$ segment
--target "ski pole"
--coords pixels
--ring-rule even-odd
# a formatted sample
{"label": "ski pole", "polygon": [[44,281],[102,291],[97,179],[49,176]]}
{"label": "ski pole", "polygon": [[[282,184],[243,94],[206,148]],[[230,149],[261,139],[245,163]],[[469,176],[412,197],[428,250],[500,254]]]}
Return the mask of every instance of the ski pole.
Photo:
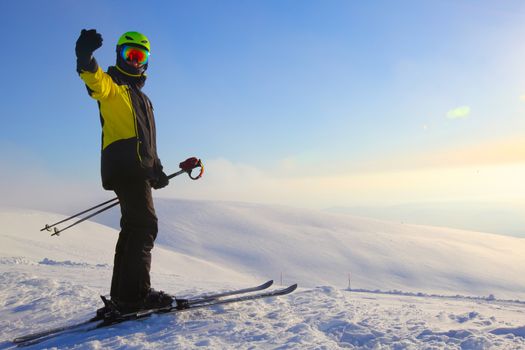
{"label": "ski pole", "polygon": [[[82,222],[87,220],[92,217],[101,213],[102,212],[107,210],[119,204],[121,202],[117,201],[116,202],[109,205],[79,220],[60,230],[55,227],[51,236],[57,236],[62,232]],[[119,198],[114,198],[116,199],[110,200],[113,201]]]}
{"label": "ski pole", "polygon": [[[50,231],[50,229],[62,223],[66,222],[70,220],[100,207],[107,204],[112,202],[118,200],[118,197],[116,197],[111,199],[90,208],[80,212],[62,220],[50,225],[46,224],[40,231],[44,231],[45,230]],[[185,171],[182,170],[180,171],[175,173],[167,177],[170,179],[174,177],[179,175]],[[114,202],[113,204],[96,212],[98,213],[102,212],[114,206],[115,204]]]}
{"label": "ski pole", "polygon": [[68,221],[81,215],[100,207],[104,205],[112,202],[118,199],[117,197],[116,197],[109,200],[99,204],[95,206],[78,213],[71,216],[55,223],[51,225],[47,224],[41,229],[39,230],[42,231],[46,230],[48,231],[55,226]]}
{"label": "ski pole", "polygon": [[[47,224],[39,231],[45,231],[43,230],[51,231],[51,228],[53,228],[53,234],[50,236],[58,236],[62,232],[69,228],[74,226],[119,204],[118,197],[116,197],[109,200],[64,219],[51,225]],[[181,170],[170,175],[166,178],[171,179],[183,173],[187,173],[190,178],[194,180],[201,178],[204,172],[204,166],[201,160],[193,157],[188,159],[185,161],[180,163]],[[76,221],[70,225],[60,230],[55,227],[60,224],[61,224],[88,212],[107,204],[110,204],[105,207],[81,219]],[[196,176],[192,176],[192,170],[196,168],[200,168],[200,173]],[[115,201],[115,203],[110,203]]]}

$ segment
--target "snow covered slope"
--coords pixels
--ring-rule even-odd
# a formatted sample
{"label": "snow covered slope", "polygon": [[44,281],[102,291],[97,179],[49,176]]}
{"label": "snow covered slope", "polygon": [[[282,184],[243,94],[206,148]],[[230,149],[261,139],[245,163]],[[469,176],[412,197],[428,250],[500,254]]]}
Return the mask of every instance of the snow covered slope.
{"label": "snow covered slope", "polygon": [[525,298],[525,239],[451,229],[386,222],[318,211],[252,204],[170,200],[156,200],[161,230],[157,241],[165,247],[196,257],[209,260],[242,271],[279,280],[282,272],[286,282],[298,281],[301,286],[310,287],[327,284],[347,288],[350,273],[352,288],[391,290],[396,289],[405,291],[447,294],[462,294],[486,296],[493,294],[502,298]]}
{"label": "snow covered slope", "polygon": [[[18,265],[32,266],[35,270],[41,267],[68,267],[89,268],[102,271],[111,274],[114,249],[118,236],[118,231],[103,225],[87,221],[76,227],[58,236],[51,237],[49,232],[42,232],[38,231],[46,224],[61,220],[65,216],[41,212],[25,210],[5,210],[0,212],[0,224],[2,228],[0,235],[0,264],[9,266]],[[237,272],[192,256],[176,252],[160,247],[156,247],[152,268],[154,274],[188,279],[196,283],[202,280],[218,282],[231,279],[248,283],[254,281],[250,277]],[[102,284],[94,283],[98,294],[108,293],[109,279]]]}
{"label": "snow covered slope", "polygon": [[[159,243],[154,252],[152,279],[154,286],[184,296],[251,285],[284,272],[285,283],[297,278],[302,288],[291,295],[277,299],[203,309],[174,316],[159,316],[88,333],[70,334],[46,341],[33,348],[120,349],[193,349],[331,349],[344,348],[367,349],[525,349],[525,303],[518,302],[445,296],[458,294],[481,295],[495,294],[497,298],[523,298],[523,242],[519,239],[455,230],[388,223],[314,211],[246,204],[159,200],[157,204],[161,225]],[[87,319],[100,304],[98,294],[107,293],[111,274],[112,256],[118,231],[89,221],[57,238],[38,230],[42,225],[63,218],[63,216],[25,210],[4,210],[0,211],[0,335],[0,348],[11,348],[10,339],[23,334]],[[412,291],[445,294],[440,296],[388,294],[345,290],[348,272],[352,272],[352,288]],[[118,222],[115,211],[107,220]]]}

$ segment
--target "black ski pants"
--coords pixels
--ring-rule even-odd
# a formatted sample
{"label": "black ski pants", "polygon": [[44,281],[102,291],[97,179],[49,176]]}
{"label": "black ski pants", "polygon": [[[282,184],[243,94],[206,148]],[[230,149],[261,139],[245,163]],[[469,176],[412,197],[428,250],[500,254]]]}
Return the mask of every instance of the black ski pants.
{"label": "black ski pants", "polygon": [[152,199],[151,186],[147,180],[130,180],[115,185],[114,190],[120,202],[121,214],[121,229],[115,250],[114,265],[111,286],[111,298],[124,302],[135,302],[145,297],[150,288],[150,277],[151,253],[158,230],[157,219]]}

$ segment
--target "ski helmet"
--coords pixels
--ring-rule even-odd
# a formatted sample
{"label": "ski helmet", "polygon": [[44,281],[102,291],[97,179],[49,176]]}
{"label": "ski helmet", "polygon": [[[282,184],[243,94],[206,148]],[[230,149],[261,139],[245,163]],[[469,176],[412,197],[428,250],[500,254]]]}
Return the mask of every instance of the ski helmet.
{"label": "ski helmet", "polygon": [[128,75],[133,76],[143,76],[149,64],[147,63],[139,67],[134,67],[126,63],[122,57],[121,53],[124,47],[128,45],[133,46],[138,46],[143,48],[150,52],[150,44],[149,40],[145,35],[134,31],[130,31],[123,34],[119,39],[117,43],[116,49],[117,55],[117,68],[122,72]]}
{"label": "ski helmet", "polygon": [[118,40],[117,46],[119,46],[127,44],[132,44],[141,46],[150,51],[150,43],[147,37],[144,35],[138,32],[132,31],[124,33]]}

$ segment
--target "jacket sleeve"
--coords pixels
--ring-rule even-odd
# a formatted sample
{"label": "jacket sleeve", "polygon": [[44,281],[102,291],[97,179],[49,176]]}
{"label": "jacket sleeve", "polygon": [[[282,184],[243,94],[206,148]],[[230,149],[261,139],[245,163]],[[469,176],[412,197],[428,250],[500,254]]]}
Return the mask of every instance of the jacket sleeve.
{"label": "jacket sleeve", "polygon": [[91,97],[97,100],[103,100],[111,97],[116,94],[117,86],[109,75],[102,70],[98,65],[95,72],[87,71],[82,71],[80,74],[81,79],[82,79],[88,88]]}

